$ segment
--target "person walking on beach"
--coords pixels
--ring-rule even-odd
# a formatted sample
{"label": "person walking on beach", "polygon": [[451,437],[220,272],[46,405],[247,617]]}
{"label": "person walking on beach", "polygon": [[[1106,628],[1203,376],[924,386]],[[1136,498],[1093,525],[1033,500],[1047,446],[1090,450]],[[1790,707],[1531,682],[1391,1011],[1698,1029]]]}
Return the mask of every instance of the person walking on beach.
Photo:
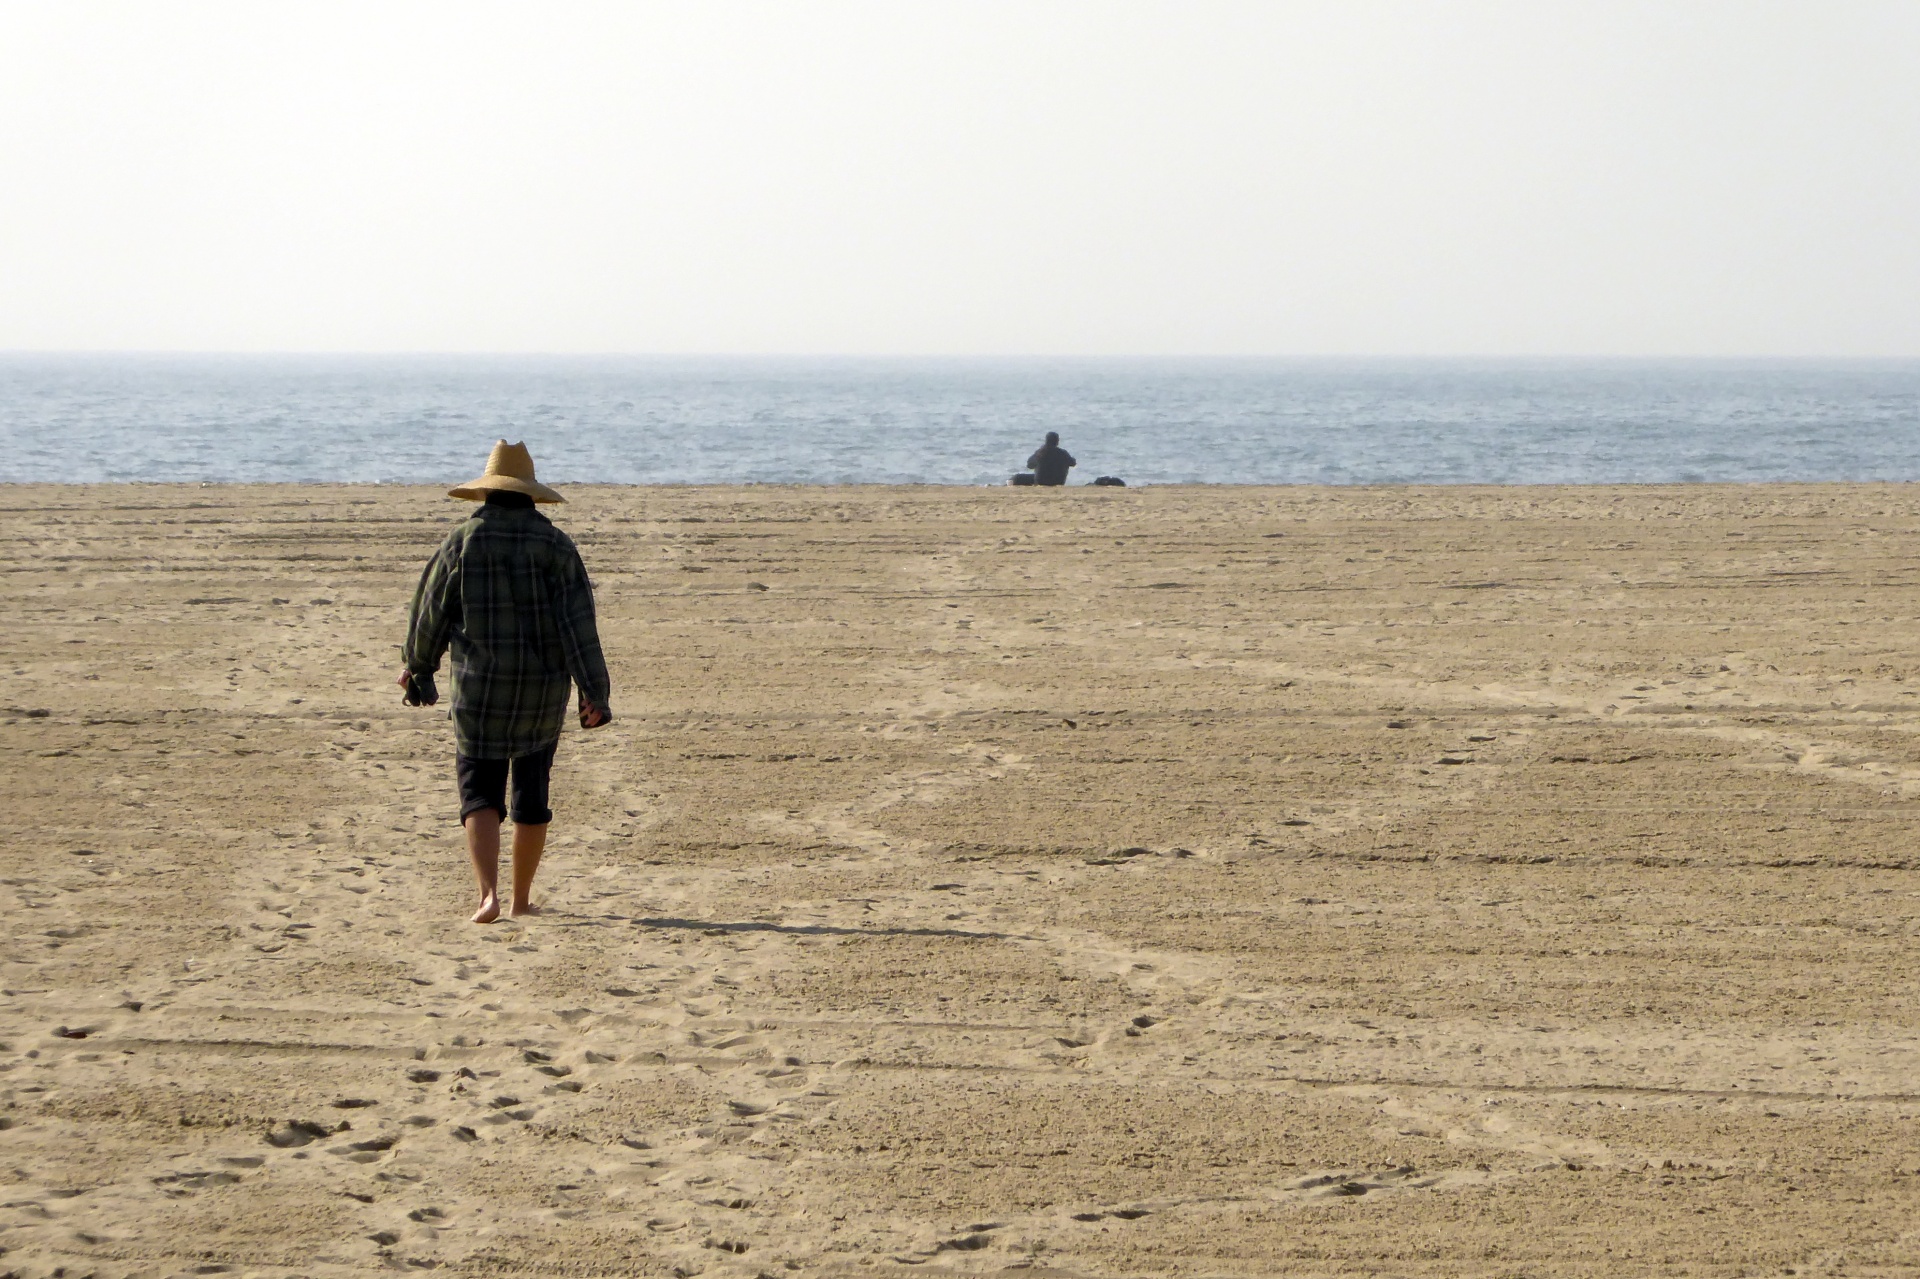
{"label": "person walking on beach", "polygon": [[512,818],[512,896],[506,912],[515,917],[536,913],[529,896],[551,819],[549,780],[571,684],[579,690],[579,722],[588,730],[610,722],[610,685],[598,637],[591,585],[573,541],[533,507],[566,499],[537,480],[528,449],[502,440],[494,446],[483,477],[449,491],[449,496],[485,503],[450,533],[426,566],[411,602],[400,683],[409,706],[436,704],[435,672],[449,647],[460,815],[481,897],[473,923],[492,923],[501,913],[498,880],[502,820]]}
{"label": "person walking on beach", "polygon": [[1059,436],[1057,432],[1046,432],[1045,443],[1028,458],[1026,466],[1035,473],[1035,483],[1041,486],[1062,486],[1066,483],[1068,469],[1076,465],[1075,459],[1059,445]]}

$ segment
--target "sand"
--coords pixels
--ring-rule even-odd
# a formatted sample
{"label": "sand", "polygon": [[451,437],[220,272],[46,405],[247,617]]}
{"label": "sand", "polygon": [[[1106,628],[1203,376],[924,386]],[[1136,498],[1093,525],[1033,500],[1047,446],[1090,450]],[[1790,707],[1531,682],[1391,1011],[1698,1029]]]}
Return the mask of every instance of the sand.
{"label": "sand", "polygon": [[562,739],[541,919],[474,927],[445,717],[403,707],[391,683],[410,589],[460,507],[433,491],[384,487],[10,486],[5,497],[0,722],[9,773],[0,1044],[0,1274],[333,1276],[387,1269],[534,1276],[1038,1271],[1061,1274],[1727,1275],[1920,1273],[1920,851],[1914,836],[1920,785],[1920,487],[1822,486],[1577,489],[578,489],[560,513],[596,579],[618,722]]}

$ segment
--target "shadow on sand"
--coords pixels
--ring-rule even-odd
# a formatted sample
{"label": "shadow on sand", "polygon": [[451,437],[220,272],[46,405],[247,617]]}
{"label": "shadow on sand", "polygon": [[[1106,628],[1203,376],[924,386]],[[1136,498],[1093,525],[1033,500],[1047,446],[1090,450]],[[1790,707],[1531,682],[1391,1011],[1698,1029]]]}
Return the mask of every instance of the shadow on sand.
{"label": "shadow on sand", "polygon": [[744,922],[718,922],[679,918],[641,918],[631,921],[638,926],[663,930],[690,930],[711,933],[738,933],[765,932],[803,936],[859,936],[942,937],[975,940],[1013,940],[1025,938],[1012,934],[936,928],[859,928],[822,925],[795,925],[756,921]]}

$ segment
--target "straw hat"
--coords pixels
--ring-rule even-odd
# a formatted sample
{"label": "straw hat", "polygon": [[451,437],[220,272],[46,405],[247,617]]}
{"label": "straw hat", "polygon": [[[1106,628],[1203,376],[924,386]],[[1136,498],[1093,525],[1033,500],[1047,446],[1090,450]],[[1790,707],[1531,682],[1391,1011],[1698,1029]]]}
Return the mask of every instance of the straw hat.
{"label": "straw hat", "polygon": [[566,501],[557,491],[536,481],[534,464],[524,443],[511,443],[501,440],[493,446],[484,474],[480,478],[449,490],[449,496],[482,502],[489,491],[509,491],[525,494],[538,503],[560,503]]}

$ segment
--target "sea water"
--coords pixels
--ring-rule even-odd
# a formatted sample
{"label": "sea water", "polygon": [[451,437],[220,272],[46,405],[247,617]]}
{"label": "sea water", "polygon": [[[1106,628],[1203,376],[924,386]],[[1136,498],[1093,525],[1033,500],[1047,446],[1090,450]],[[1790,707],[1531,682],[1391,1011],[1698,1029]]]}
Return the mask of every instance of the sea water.
{"label": "sea water", "polygon": [[1613,483],[1920,479],[1920,362],[1282,359],[1036,359],[84,355],[0,354],[0,481],[458,482],[477,473],[494,439],[526,440],[546,481],[630,483],[1004,483],[1051,429],[1079,460],[1073,483],[1113,474],[1131,483]]}

